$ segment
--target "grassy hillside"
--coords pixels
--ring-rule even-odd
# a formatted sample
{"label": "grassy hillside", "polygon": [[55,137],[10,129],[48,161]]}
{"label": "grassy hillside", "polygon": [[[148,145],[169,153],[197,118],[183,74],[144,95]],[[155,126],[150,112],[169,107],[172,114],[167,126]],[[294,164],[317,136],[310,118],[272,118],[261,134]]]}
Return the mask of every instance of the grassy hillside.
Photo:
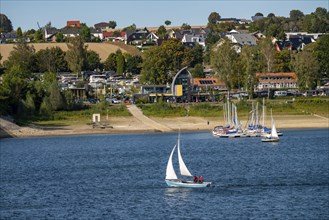
{"label": "grassy hillside", "polygon": [[[119,43],[113,42],[104,42],[100,43],[86,43],[87,47],[88,45],[88,50],[92,50],[99,54],[100,57],[102,62],[106,60],[106,59],[110,53],[115,53],[119,48],[123,53],[128,53],[134,55],[141,55],[141,53],[139,50],[132,46],[126,45],[124,43],[118,42]],[[32,45],[36,50],[37,51],[48,48],[55,47],[60,47],[63,51],[67,51],[68,49],[66,43],[32,43],[28,45]],[[11,51],[12,51],[15,44],[0,44],[0,52],[2,56],[2,57],[1,63],[8,59],[9,56]]]}

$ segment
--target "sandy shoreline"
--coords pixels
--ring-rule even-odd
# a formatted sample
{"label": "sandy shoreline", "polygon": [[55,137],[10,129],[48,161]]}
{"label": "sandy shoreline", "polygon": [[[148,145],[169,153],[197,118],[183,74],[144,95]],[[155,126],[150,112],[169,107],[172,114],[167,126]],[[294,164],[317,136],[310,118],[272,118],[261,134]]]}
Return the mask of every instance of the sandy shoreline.
{"label": "sandy shoreline", "polygon": [[[78,124],[66,126],[37,126],[33,125],[26,127],[21,127],[14,124],[9,121],[0,118],[0,138],[13,137],[25,137],[48,136],[75,135],[90,134],[113,134],[136,133],[142,133],[163,132],[131,116],[129,117],[116,117],[110,118],[107,122],[112,128],[94,128],[89,124]],[[180,129],[183,131],[211,131],[214,126],[223,124],[223,119],[219,117],[206,118],[200,117],[176,117],[164,118],[150,117],[156,124],[160,124],[168,128],[168,132],[174,132]],[[292,129],[315,128],[329,128],[329,118],[313,115],[291,115],[287,116],[274,116],[277,129]],[[266,119],[265,123],[268,127],[270,122]],[[244,126],[247,120],[241,120],[241,121]]]}

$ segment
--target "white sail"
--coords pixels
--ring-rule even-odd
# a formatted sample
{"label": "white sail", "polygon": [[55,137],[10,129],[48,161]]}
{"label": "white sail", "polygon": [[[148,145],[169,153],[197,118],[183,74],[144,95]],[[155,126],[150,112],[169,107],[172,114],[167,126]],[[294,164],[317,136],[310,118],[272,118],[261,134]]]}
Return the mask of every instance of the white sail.
{"label": "white sail", "polygon": [[166,170],[166,180],[173,179],[177,179],[177,176],[174,170],[173,166],[172,157],[176,147],[176,146],[175,144],[174,148],[173,148],[169,158]]}
{"label": "white sail", "polygon": [[180,135],[179,133],[178,142],[178,157],[180,172],[182,176],[192,176],[192,175],[186,166],[182,158],[180,151]]}
{"label": "white sail", "polygon": [[271,133],[271,137],[274,138],[279,139],[279,138],[275,125],[273,118],[272,119],[272,124]]}
{"label": "white sail", "polygon": [[272,108],[271,110],[271,119],[272,123],[271,134],[271,138],[274,138],[279,139],[278,134],[276,129],[274,120],[272,114]]}

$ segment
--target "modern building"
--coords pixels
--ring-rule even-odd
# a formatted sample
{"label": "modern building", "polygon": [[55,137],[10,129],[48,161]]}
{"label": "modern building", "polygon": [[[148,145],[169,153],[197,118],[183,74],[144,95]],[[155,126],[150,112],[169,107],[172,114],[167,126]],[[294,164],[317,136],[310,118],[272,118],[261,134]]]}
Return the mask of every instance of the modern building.
{"label": "modern building", "polygon": [[[157,102],[157,98],[162,98],[167,101],[182,102],[201,101],[206,100],[211,100],[217,95],[224,91],[227,91],[225,84],[217,78],[195,78],[194,80],[191,74],[186,67],[179,70],[173,79],[171,85],[148,85],[142,86],[140,94],[134,94],[134,100],[142,97],[149,100],[151,102]],[[216,95],[211,92],[216,91]]]}

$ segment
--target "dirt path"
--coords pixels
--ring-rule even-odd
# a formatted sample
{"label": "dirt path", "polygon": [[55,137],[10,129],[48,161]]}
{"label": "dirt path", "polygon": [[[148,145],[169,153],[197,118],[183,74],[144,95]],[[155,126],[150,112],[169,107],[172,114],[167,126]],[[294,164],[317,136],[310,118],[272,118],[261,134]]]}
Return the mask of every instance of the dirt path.
{"label": "dirt path", "polygon": [[166,126],[155,121],[145,116],[139,108],[135,105],[128,105],[127,108],[133,116],[143,123],[144,124],[155,129],[156,130],[163,132],[168,132],[173,131],[172,129],[167,126]]}

